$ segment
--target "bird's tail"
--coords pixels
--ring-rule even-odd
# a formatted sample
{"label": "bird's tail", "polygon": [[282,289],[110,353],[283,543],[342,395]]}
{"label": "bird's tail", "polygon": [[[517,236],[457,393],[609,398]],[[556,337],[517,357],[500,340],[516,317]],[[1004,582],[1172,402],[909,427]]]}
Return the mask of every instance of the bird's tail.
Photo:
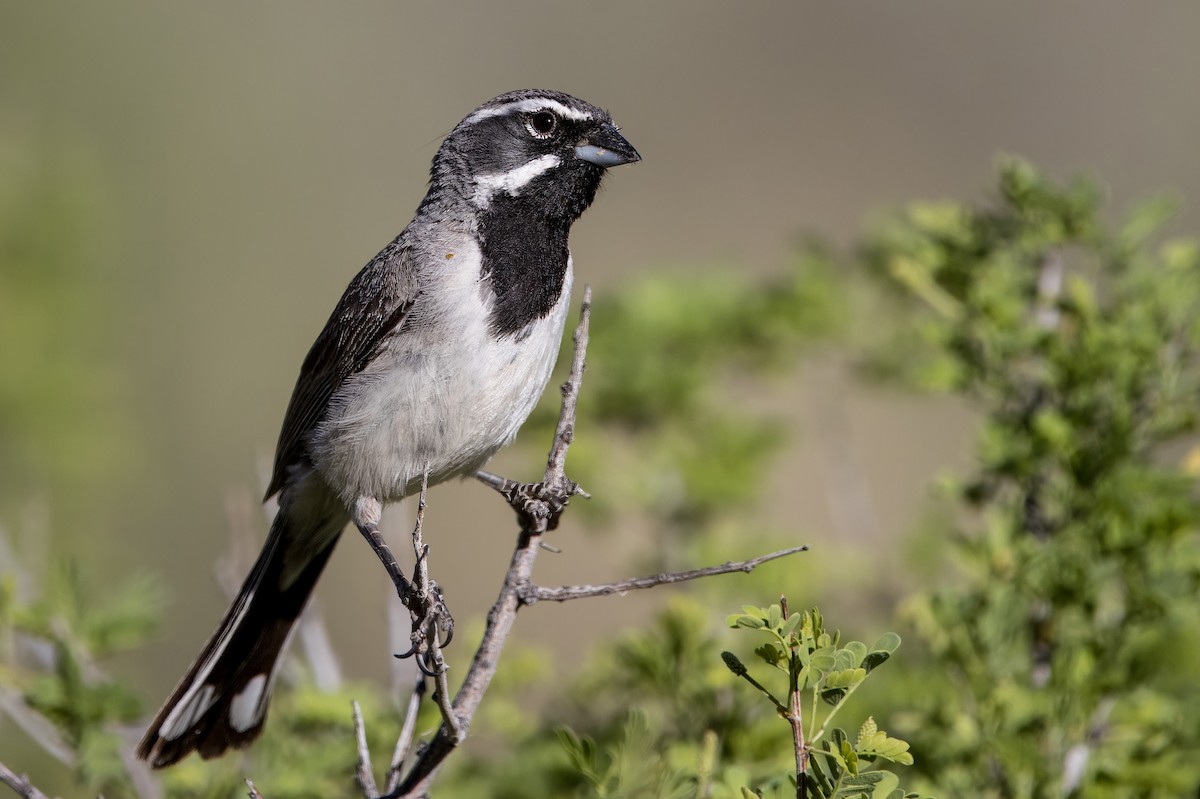
{"label": "bird's tail", "polygon": [[273,522],[269,538],[233,603],[189,671],[160,710],[139,745],[137,754],[156,768],[172,765],[194,750],[206,759],[218,756],[226,750],[246,745],[262,731],[275,672],[294,626],[308,600],[346,520],[325,517],[314,530],[309,520],[295,523],[282,507]]}

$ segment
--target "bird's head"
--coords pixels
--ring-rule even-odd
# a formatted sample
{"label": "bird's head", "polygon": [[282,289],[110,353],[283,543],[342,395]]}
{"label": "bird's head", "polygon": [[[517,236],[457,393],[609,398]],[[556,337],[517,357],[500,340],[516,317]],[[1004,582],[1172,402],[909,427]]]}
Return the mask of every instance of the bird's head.
{"label": "bird's head", "polygon": [[553,217],[573,222],[592,201],[607,168],[640,160],[640,155],[619,131],[608,112],[569,95],[549,90],[524,90],[507,93],[484,103],[455,127],[440,147],[431,171],[431,193],[444,188],[484,212],[496,202],[516,198],[533,199],[540,210]]}

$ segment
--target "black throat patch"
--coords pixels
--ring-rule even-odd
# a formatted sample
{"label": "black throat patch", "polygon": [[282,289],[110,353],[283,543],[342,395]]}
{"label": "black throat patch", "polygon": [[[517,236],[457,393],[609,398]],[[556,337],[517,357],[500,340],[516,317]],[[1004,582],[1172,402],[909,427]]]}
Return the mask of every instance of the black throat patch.
{"label": "black throat patch", "polygon": [[500,192],[492,198],[488,208],[481,216],[479,228],[481,244],[482,274],[494,293],[494,303],[489,321],[492,332],[498,337],[516,334],[533,322],[546,316],[561,298],[569,258],[568,235],[573,217],[557,218],[547,213],[544,201],[531,192],[514,197]]}

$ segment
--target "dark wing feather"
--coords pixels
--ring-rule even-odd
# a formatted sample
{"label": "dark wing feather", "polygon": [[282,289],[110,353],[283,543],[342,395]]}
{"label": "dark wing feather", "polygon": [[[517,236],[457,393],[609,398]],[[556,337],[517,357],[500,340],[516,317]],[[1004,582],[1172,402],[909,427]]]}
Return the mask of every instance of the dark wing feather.
{"label": "dark wing feather", "polygon": [[407,262],[407,251],[398,237],[359,272],[349,285],[306,357],[289,403],[277,446],[272,478],[264,498],[268,498],[283,488],[289,466],[306,459],[306,436],[324,419],[330,401],[336,391],[348,378],[364,369],[374,357],[382,340],[402,323],[417,295],[416,285]]}

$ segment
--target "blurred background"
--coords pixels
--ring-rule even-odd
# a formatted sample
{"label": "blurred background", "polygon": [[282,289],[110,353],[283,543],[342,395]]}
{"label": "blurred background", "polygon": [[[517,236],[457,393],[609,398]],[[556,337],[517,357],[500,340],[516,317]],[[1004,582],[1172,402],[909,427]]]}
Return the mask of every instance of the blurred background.
{"label": "blurred background", "polygon": [[[119,0],[107,3],[3,3],[0,13],[0,526],[21,558],[36,565],[69,550],[96,587],[137,572],[156,575],[170,588],[162,636],[143,656],[115,664],[156,705],[194,656],[226,604],[211,567],[229,548],[228,508],[253,504],[300,362],[349,278],[405,225],[424,191],[428,165],[442,135],[479,103],[513,87],[559,88],[609,109],[646,160],[611,173],[601,196],[572,232],[578,281],[607,294],[649,274],[678,280],[714,269],[768,275],[787,267],[800,236],[814,235],[843,246],[877,213],[915,198],[981,199],[998,152],[1019,152],[1057,176],[1100,175],[1117,210],[1164,188],[1189,198],[1174,226],[1194,230],[1200,220],[1199,5],[1180,2],[1141,6],[1118,2],[892,3],[443,3],[212,2],[186,5]],[[803,569],[832,569],[822,556],[849,546],[882,569],[922,510],[932,475],[966,462],[972,417],[951,400],[917,398],[858,385],[836,364],[817,360],[771,401],[793,441],[771,481],[783,497],[772,523],[816,547]],[[478,619],[497,589],[511,548],[513,523],[507,508],[480,486],[462,482],[433,492],[427,526],[435,570],[459,619]],[[340,548],[318,593],[347,674],[382,681],[388,664],[384,612],[390,589],[369,548],[352,539]],[[518,623],[518,640],[554,647],[563,670],[658,596],[529,611]],[[569,520],[555,542],[566,551],[539,564],[542,582],[597,582],[631,575],[650,529],[584,534]],[[541,472],[544,442],[498,457],[495,470],[526,480]],[[27,745],[13,728],[0,725],[0,752]],[[830,490],[853,474],[853,497]],[[833,599],[857,614],[863,600]]]}

